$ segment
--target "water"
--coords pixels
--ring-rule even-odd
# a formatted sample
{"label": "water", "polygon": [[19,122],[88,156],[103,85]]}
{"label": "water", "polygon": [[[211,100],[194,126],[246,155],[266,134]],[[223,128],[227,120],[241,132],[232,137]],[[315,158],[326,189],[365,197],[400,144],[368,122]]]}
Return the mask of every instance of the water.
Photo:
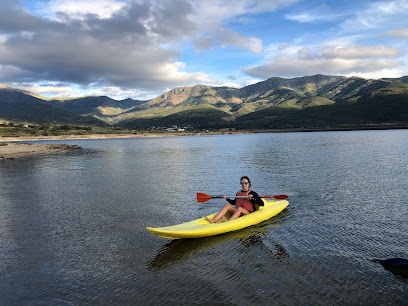
{"label": "water", "polygon": [[[73,140],[60,142],[80,145],[85,149],[0,162],[0,305],[65,304],[128,304],[151,305],[217,304],[258,305],[326,305],[330,304],[367,305],[406,305],[408,298],[408,281],[384,269],[375,258],[408,257],[408,170],[408,130],[362,131],[208,136],[98,140]],[[262,195],[288,194],[290,206],[279,215],[256,226],[232,233],[209,238],[171,241],[154,236],[145,230],[146,226],[164,226],[188,221],[217,211],[225,203],[219,199],[197,204],[195,197],[197,192],[212,194],[234,194],[239,188],[239,179],[243,174],[250,177],[255,191]]]}

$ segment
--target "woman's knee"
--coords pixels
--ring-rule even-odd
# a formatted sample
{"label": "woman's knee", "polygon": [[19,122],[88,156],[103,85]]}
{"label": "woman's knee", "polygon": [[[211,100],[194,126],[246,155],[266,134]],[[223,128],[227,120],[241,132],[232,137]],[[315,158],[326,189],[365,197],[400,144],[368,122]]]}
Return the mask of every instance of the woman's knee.
{"label": "woman's knee", "polygon": [[245,209],[241,207],[240,206],[238,210],[240,214],[244,214],[245,215],[250,213]]}
{"label": "woman's knee", "polygon": [[237,209],[233,206],[229,204],[228,204],[224,207],[226,207],[228,212],[232,214],[236,212]]}

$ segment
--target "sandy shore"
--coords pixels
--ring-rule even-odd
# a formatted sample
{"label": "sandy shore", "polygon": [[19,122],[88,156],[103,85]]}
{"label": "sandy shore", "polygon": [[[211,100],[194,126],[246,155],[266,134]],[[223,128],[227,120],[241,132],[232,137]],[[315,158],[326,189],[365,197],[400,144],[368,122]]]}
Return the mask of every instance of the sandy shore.
{"label": "sandy shore", "polygon": [[[73,139],[71,140],[82,139],[101,139],[124,138],[148,137],[156,137],[167,136],[167,134],[164,134],[144,133],[142,134],[101,134],[79,135],[71,135],[49,136],[32,136],[10,137],[6,137],[0,136],[0,142],[13,142],[18,141],[16,142],[26,141],[49,140],[68,140]],[[170,137],[174,135],[169,135]]]}
{"label": "sandy shore", "polygon": [[0,160],[17,158],[19,157],[46,154],[71,149],[81,149],[81,147],[77,145],[57,144],[41,144],[23,143],[26,141],[53,140],[99,139],[127,138],[148,137],[165,137],[174,136],[197,135],[199,134],[175,133],[140,133],[136,134],[102,134],[80,135],[71,135],[49,136],[36,136],[28,137],[30,136],[14,137],[4,137],[0,136]]}
{"label": "sandy shore", "polygon": [[186,132],[153,133],[148,132],[144,133],[130,134],[101,134],[79,135],[71,135],[49,136],[28,136],[12,137],[8,137],[0,136],[0,142],[19,142],[28,141],[51,140],[69,140],[92,139],[105,139],[128,138],[153,137],[171,137],[188,136],[211,135],[239,134],[257,133],[252,131],[245,131],[219,132],[196,132],[192,133]]}
{"label": "sandy shore", "polygon": [[71,149],[81,149],[81,147],[76,145],[56,144],[37,144],[19,143],[11,142],[9,143],[0,143],[0,160],[5,159],[12,159],[25,156],[30,156],[34,155],[47,154],[61,151]]}

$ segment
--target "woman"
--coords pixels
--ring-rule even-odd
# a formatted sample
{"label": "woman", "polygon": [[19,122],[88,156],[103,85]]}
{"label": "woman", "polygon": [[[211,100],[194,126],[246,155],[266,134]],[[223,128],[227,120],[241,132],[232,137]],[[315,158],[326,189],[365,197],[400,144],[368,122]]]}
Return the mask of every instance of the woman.
{"label": "woman", "polygon": [[[251,185],[250,179],[246,176],[244,176],[240,179],[240,183],[242,187],[241,191],[237,192],[236,196],[244,196],[248,197],[246,198],[227,199],[225,195],[222,197],[230,203],[225,205],[216,216],[214,219],[208,217],[204,217],[211,223],[215,223],[222,218],[224,222],[234,220],[242,215],[246,215],[254,211],[255,211],[255,203],[261,206],[265,205],[262,200],[257,193],[250,189]],[[228,211],[232,217],[228,221],[225,216]]]}

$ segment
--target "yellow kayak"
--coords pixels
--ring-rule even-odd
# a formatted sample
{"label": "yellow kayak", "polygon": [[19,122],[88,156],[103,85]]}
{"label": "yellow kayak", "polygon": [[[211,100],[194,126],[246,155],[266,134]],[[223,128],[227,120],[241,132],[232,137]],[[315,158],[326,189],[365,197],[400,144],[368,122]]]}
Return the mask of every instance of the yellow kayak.
{"label": "yellow kayak", "polygon": [[[278,200],[280,201],[263,199],[264,206],[260,206],[259,209],[254,212],[231,221],[225,222],[221,220],[216,223],[209,223],[204,217],[188,222],[171,226],[155,228],[149,227],[145,227],[148,231],[158,236],[171,239],[196,238],[212,236],[221,234],[242,229],[246,227],[254,225],[266,220],[278,214],[286,208],[290,203],[286,200]],[[214,218],[217,213],[216,213],[207,217]],[[229,214],[225,217],[229,218]]]}

